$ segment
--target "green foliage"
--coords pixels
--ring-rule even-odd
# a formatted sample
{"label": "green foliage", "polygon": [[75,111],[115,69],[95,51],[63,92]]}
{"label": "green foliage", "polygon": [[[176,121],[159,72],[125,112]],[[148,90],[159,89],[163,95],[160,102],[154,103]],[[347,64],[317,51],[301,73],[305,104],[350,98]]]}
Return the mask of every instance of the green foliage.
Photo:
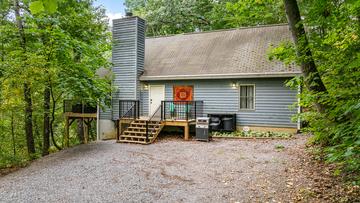
{"label": "green foliage", "polygon": [[[308,125],[307,130],[314,134],[312,143],[317,144],[323,148],[326,155],[325,157],[328,162],[335,163],[346,172],[360,172],[360,62],[360,5],[359,1],[333,1],[321,0],[319,1],[302,1],[300,5],[308,35],[311,50],[322,79],[327,89],[327,94],[315,94],[303,88],[300,98],[300,104],[305,112],[300,116]],[[278,58],[288,64],[292,62],[296,63],[300,60],[295,56],[293,47],[284,44],[271,51],[270,58]],[[314,107],[314,104],[316,100],[327,106],[326,113],[318,113]],[[302,85],[302,78],[297,78],[288,83],[294,86]]]}
{"label": "green foliage", "polygon": [[37,1],[32,1],[29,6],[30,9],[32,14],[37,14],[43,12],[47,12],[51,14],[56,12],[57,11],[58,3],[60,3],[60,0],[35,0]]}
{"label": "green foliage", "polygon": [[[45,87],[51,87],[51,109],[50,113],[54,113],[54,121],[52,126],[54,130],[54,139],[61,147],[64,133],[64,123],[62,113],[63,99],[86,99],[94,105],[109,98],[110,84],[107,79],[99,78],[95,73],[99,67],[110,68],[109,55],[111,48],[111,38],[104,9],[94,8],[91,0],[69,0],[65,1],[55,0],[19,1],[22,6],[21,14],[24,21],[24,30],[26,41],[26,51],[21,50],[18,34],[17,25],[12,16],[14,16],[13,1],[3,0],[0,6],[0,142],[0,167],[5,167],[16,163],[25,161],[29,159],[27,152],[24,131],[24,114],[23,85],[25,81],[30,85],[33,107],[33,131],[38,157],[43,145],[44,92]],[[75,133],[75,125],[72,125],[70,139],[72,144],[78,143]],[[55,152],[54,146],[50,146],[49,152]]]}
{"label": "green foliage", "polygon": [[234,28],[242,26],[249,26],[266,24],[283,23],[286,21],[282,0],[223,0],[219,1],[211,0],[150,0],[146,1],[138,0],[125,0],[126,6],[135,14],[147,20],[147,35],[152,36],[175,34],[181,33],[211,30],[229,28]]}
{"label": "green foliage", "polygon": [[258,25],[271,24],[286,23],[286,17],[285,15],[283,1],[279,0],[242,0],[240,1],[224,1],[216,4],[214,11],[217,11],[212,14],[213,26],[215,29],[230,28],[245,26],[251,26]]}
{"label": "green foliage", "polygon": [[280,144],[276,144],[275,147],[275,149],[280,150],[284,149],[286,147],[284,145]]}
{"label": "green foliage", "polygon": [[257,138],[290,138],[294,135],[293,134],[284,132],[276,132],[266,131],[268,132],[250,131],[247,132],[243,131],[236,131],[234,132],[214,132],[213,131],[212,136],[217,137],[238,137]]}

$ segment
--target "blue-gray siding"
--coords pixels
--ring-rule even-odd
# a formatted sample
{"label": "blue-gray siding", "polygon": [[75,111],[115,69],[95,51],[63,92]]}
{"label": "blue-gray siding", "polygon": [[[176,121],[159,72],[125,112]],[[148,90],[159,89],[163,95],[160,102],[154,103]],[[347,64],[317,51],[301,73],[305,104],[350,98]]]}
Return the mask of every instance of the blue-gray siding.
{"label": "blue-gray siding", "polygon": [[[264,79],[218,80],[177,81],[151,82],[148,84],[165,84],[165,100],[173,100],[173,85],[194,85],[194,100],[204,100],[204,113],[237,113],[237,125],[280,127],[296,127],[296,123],[291,121],[291,117],[297,112],[297,108],[290,108],[297,100],[297,91],[284,86],[285,79],[277,78],[268,78]],[[255,110],[241,111],[239,109],[239,89],[230,85],[235,82],[238,84],[255,84],[256,93]],[[141,103],[144,116],[148,114],[148,90],[141,90]]]}
{"label": "blue-gray siding", "polygon": [[112,84],[113,88],[115,89],[112,94],[112,99],[111,110],[109,109],[100,112],[100,119],[110,119],[114,120],[118,119],[119,107],[119,99],[127,100],[134,99],[140,99],[140,82],[137,81],[144,69],[145,32],[145,21],[137,17],[129,17],[127,18],[117,19],[113,21],[113,40],[114,42],[112,50],[112,59],[113,67],[112,69],[114,76]]}
{"label": "blue-gray siding", "polygon": [[99,118],[101,120],[111,120],[112,118],[112,112],[111,107],[102,107],[101,109],[100,107]]}

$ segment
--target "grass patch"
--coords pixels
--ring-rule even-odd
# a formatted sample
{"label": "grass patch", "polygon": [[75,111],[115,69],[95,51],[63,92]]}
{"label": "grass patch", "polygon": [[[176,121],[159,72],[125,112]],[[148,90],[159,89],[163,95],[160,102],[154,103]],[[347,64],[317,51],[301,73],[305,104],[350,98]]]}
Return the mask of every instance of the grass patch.
{"label": "grass patch", "polygon": [[247,132],[243,131],[237,131],[233,132],[213,132],[212,135],[214,137],[235,137],[254,138],[290,138],[294,135],[292,133],[282,132],[273,132],[267,131],[269,132],[250,131]]}
{"label": "grass patch", "polygon": [[275,149],[278,151],[280,151],[284,149],[285,147],[285,146],[281,144],[277,144],[276,146],[275,144]]}

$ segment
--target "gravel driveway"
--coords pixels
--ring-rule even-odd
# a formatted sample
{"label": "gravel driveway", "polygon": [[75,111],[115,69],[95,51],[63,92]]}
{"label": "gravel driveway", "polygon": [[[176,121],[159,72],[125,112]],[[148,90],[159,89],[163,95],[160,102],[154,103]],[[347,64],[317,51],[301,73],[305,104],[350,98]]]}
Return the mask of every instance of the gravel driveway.
{"label": "gravel driveway", "polygon": [[[245,140],[217,139],[209,143],[192,141],[185,142],[179,139],[163,139],[152,145],[117,144],[113,141],[101,141],[64,150],[36,161],[26,168],[0,178],[0,202],[7,202],[259,202],[290,201],[292,187],[300,188],[305,180],[300,177],[294,178],[289,171],[298,161],[296,154],[302,152],[306,137],[298,137],[291,140]],[[283,150],[275,148],[280,145],[284,146]]]}

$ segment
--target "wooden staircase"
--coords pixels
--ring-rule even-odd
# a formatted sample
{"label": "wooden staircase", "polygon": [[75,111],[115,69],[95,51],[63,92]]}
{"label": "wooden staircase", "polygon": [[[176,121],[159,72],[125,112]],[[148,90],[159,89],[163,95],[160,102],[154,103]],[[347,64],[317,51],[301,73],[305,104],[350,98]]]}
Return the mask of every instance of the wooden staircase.
{"label": "wooden staircase", "polygon": [[[164,126],[164,124],[160,121],[149,121],[142,119],[138,119],[136,120],[131,122],[128,128],[127,127],[120,136],[117,142],[122,143],[132,143],[145,144],[149,144],[153,143],[161,131]],[[148,122],[148,140],[146,140],[146,122]]]}

